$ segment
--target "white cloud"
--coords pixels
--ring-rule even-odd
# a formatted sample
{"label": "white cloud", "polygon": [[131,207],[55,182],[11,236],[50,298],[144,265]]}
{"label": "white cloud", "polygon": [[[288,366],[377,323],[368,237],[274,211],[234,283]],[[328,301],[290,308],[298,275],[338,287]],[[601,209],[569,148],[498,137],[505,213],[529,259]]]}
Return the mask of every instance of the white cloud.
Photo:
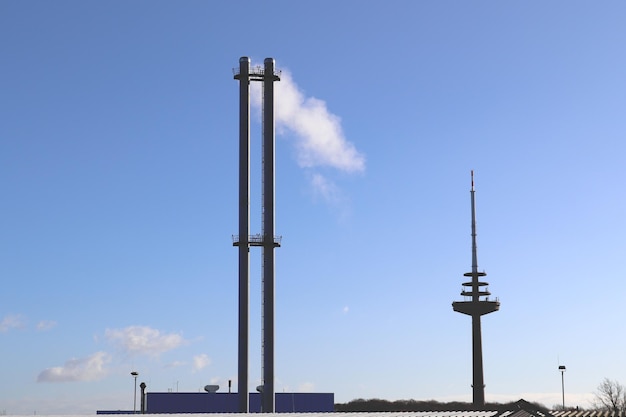
{"label": "white cloud", "polygon": [[186,362],[180,361],[175,361],[165,365],[164,368],[174,368],[186,365]]}
{"label": "white cloud", "polygon": [[0,322],[0,332],[6,332],[12,329],[22,328],[26,326],[25,320],[22,315],[18,315],[12,314],[14,315],[5,315]]}
{"label": "white cloud", "polygon": [[310,382],[305,382],[298,385],[298,392],[314,392],[315,388],[315,387],[314,383]]}
{"label": "white cloud", "polygon": [[[341,119],[329,111],[325,102],[313,97],[306,97],[296,84],[288,71],[283,70],[281,74],[281,80],[275,84],[275,101],[274,105],[276,127],[279,132],[288,130],[294,133],[296,138],[297,161],[302,168],[311,168],[321,166],[327,166],[347,172],[362,172],[365,168],[365,158],[345,136],[341,127]],[[261,108],[261,82],[251,83],[252,104],[257,108]]]}
{"label": "white cloud", "polygon": [[107,372],[104,368],[105,363],[110,361],[109,355],[105,352],[100,351],[86,358],[72,359],[68,360],[63,366],[48,368],[41,372],[37,378],[37,382],[61,382],[84,381],[92,381],[100,379],[105,376]]}
{"label": "white cloud", "polygon": [[56,321],[47,320],[43,320],[36,324],[36,326],[37,330],[42,331],[49,330],[55,327],[56,327],[57,323]]}
{"label": "white cloud", "polygon": [[343,309],[343,313],[346,314],[349,312],[349,308],[348,306],[344,306]]}
{"label": "white cloud", "polygon": [[180,334],[173,333],[167,334],[162,334],[159,330],[151,328],[147,326],[130,326],[123,329],[107,329],[105,332],[105,338],[130,354],[144,354],[156,356],[162,353],[178,348],[186,342]]}
{"label": "white cloud", "polygon": [[211,361],[207,354],[201,354],[193,357],[193,372],[196,372],[206,367],[206,366],[210,365]]}

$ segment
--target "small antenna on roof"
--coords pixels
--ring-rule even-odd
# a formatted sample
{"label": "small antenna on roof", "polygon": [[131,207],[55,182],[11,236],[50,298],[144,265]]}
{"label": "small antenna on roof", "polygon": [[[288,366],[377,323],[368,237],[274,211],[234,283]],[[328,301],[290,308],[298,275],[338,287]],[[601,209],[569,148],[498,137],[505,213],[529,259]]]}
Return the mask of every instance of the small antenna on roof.
{"label": "small antenna on roof", "polygon": [[474,172],[475,171],[471,170],[471,191],[474,191]]}

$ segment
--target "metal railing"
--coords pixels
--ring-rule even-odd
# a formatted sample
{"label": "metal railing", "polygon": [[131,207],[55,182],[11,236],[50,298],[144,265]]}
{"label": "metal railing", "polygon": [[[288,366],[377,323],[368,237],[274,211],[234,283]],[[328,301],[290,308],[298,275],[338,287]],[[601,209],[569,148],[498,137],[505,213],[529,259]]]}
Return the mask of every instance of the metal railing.
{"label": "metal railing", "polygon": [[[249,75],[265,76],[265,69],[263,66],[257,65],[258,66],[250,67],[249,70]],[[240,75],[240,68],[232,68],[233,76],[237,76]],[[282,71],[280,70],[274,70],[274,71],[273,75],[277,77],[281,77]]]}
{"label": "metal railing", "polygon": [[[261,246],[265,243],[263,234],[259,234],[249,235],[248,240],[249,245],[254,246]],[[278,235],[274,235],[273,240],[274,246],[280,247],[282,240],[282,236]],[[233,246],[238,246],[239,242],[240,242],[239,235],[232,235]]]}

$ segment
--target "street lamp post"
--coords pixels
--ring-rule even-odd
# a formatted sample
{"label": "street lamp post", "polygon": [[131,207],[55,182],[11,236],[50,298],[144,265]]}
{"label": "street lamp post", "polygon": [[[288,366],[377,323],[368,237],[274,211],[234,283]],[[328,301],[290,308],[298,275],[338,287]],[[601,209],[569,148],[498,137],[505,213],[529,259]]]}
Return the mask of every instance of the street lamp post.
{"label": "street lamp post", "polygon": [[134,371],[132,371],[130,375],[134,377],[134,397],[133,414],[136,414],[136,396],[137,380],[138,372]]}
{"label": "street lamp post", "polygon": [[565,406],[564,387],[564,372],[566,371],[566,367],[564,365],[560,365],[558,368],[561,373],[562,379],[562,404],[563,410],[565,410]]}

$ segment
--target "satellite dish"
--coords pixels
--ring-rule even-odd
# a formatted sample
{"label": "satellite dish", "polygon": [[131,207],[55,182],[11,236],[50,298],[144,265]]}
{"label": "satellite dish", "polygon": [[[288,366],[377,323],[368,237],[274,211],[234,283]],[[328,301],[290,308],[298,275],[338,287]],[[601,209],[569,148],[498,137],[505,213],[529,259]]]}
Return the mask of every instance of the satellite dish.
{"label": "satellite dish", "polygon": [[206,385],[204,388],[204,390],[208,393],[214,393],[218,391],[219,389],[219,385]]}

